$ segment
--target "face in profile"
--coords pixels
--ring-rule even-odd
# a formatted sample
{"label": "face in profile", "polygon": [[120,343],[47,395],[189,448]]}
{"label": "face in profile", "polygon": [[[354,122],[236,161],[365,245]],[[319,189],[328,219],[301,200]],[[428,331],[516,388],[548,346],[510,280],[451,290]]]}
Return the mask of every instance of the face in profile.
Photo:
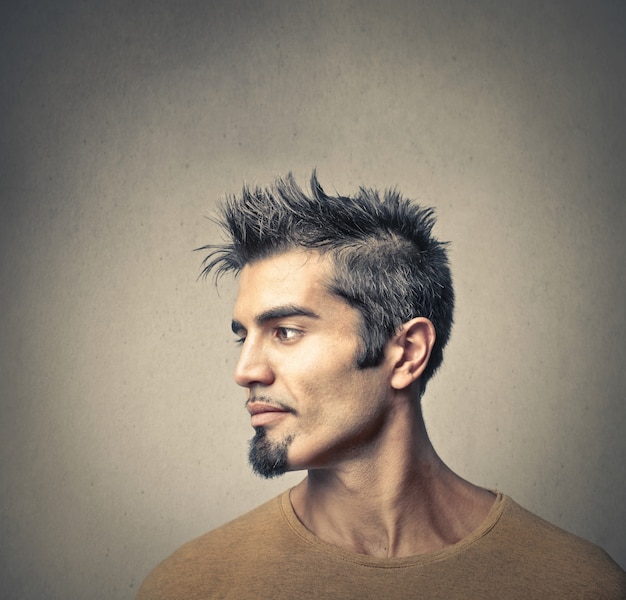
{"label": "face in profile", "polygon": [[362,342],[359,334],[360,314],[341,299],[328,291],[326,285],[332,273],[331,259],[313,252],[292,251],[245,265],[240,275],[239,290],[234,312],[233,330],[240,340],[241,351],[235,370],[235,381],[247,390],[247,404],[255,434],[251,441],[249,457],[255,472],[269,478],[289,470],[312,469],[333,466],[363,457],[383,427],[391,405],[389,379],[390,371],[385,361],[376,368],[359,369],[356,363],[357,352]]}

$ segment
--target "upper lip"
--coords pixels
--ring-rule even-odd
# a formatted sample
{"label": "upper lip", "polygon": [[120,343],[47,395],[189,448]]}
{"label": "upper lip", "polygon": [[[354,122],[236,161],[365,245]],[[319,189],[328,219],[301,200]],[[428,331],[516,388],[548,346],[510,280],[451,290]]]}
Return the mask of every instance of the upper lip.
{"label": "upper lip", "polygon": [[247,403],[247,408],[248,412],[252,415],[258,414],[266,412],[288,412],[288,410],[284,408],[277,406],[261,402],[255,402],[257,401]]}

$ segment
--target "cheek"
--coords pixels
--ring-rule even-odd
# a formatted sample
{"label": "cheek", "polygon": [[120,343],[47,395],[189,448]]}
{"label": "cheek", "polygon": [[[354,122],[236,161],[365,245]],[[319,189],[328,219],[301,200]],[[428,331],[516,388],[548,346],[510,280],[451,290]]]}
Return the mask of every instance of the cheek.
{"label": "cheek", "polygon": [[343,343],[325,343],[321,340],[319,343],[303,344],[292,355],[276,357],[276,365],[286,381],[300,382],[304,385],[312,387],[332,385],[339,385],[352,377],[356,370],[356,349],[353,344],[347,341]]}
{"label": "cheek", "polygon": [[356,368],[356,343],[354,339],[345,338],[340,340],[316,340],[315,344],[302,344],[290,354],[275,357],[275,371],[282,387],[298,406],[300,410],[305,411],[310,416],[331,413],[336,416],[343,406],[353,407],[358,404],[362,394],[367,393],[370,386],[371,374]]}

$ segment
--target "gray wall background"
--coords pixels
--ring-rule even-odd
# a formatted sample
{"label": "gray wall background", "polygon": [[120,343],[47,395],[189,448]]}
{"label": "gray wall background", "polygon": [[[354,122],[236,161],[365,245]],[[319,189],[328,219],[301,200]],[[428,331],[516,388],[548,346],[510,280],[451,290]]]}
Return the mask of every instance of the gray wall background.
{"label": "gray wall background", "polygon": [[478,484],[501,489],[538,514],[605,547],[619,563],[626,566],[625,437],[625,374],[626,10],[622,1],[530,1],[256,2],[60,0],[5,2],[0,10],[1,383],[1,598],[131,598],[147,571],[181,543],[236,516],[301,478],[297,474],[271,484],[254,478],[246,465],[246,442],[251,432],[243,407],[243,394],[230,379],[236,355],[228,328],[235,284],[225,280],[218,289],[197,279],[201,257],[191,250],[216,238],[217,232],[204,216],[225,193],[237,192],[243,182],[265,184],[290,170],[304,183],[315,166],[327,189],[349,194],[359,185],[393,187],[439,210],[438,235],[453,242],[451,255],[458,294],[456,326],[444,366],[424,399],[427,422],[437,448],[451,467]]}

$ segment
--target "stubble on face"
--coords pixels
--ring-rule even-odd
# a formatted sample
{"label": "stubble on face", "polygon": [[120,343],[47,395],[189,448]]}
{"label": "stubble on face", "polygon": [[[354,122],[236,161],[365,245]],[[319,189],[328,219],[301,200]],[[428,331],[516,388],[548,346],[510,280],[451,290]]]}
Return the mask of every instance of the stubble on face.
{"label": "stubble on face", "polygon": [[289,436],[280,442],[273,442],[268,439],[265,427],[257,427],[254,437],[250,440],[248,457],[250,464],[255,472],[259,475],[267,479],[280,476],[288,471],[288,448],[293,440],[293,436]]}

